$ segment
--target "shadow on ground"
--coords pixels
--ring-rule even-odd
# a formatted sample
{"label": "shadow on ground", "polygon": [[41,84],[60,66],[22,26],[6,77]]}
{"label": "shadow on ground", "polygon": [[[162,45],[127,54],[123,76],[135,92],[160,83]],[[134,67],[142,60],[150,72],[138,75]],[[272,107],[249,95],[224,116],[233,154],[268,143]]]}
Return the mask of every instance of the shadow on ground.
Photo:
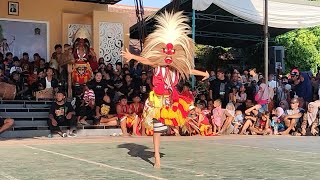
{"label": "shadow on ground", "polygon": [[[154,152],[152,151],[148,151],[149,148],[146,146],[133,143],[125,143],[123,144],[118,145],[118,148],[124,148],[129,150],[128,155],[130,155],[132,157],[138,157],[150,164],[153,165],[155,164],[149,160],[154,157]],[[160,157],[163,157],[165,155],[164,153],[160,153]]]}

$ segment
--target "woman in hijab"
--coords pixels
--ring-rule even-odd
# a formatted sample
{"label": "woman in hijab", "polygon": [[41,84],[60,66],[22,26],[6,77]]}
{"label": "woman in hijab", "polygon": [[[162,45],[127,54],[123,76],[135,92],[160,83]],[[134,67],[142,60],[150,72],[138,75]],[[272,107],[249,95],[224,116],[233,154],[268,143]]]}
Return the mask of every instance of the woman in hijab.
{"label": "woman in hijab", "polygon": [[261,83],[259,87],[259,90],[255,96],[255,100],[257,103],[261,105],[263,110],[266,111],[268,110],[267,106],[269,99],[269,89],[267,85],[268,84],[262,83]]}
{"label": "woman in hijab", "polygon": [[301,135],[312,135],[314,136],[318,134],[319,132],[319,127],[318,129],[319,122],[318,111],[318,107],[316,103],[314,102],[312,102],[308,104],[308,108],[307,113],[305,113],[303,117],[303,121],[301,127]]}

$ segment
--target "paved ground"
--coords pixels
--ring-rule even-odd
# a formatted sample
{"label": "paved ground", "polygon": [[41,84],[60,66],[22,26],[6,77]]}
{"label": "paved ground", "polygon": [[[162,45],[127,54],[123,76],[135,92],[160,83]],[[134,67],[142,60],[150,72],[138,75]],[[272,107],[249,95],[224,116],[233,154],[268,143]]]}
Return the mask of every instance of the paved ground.
{"label": "paved ground", "polygon": [[0,140],[0,152],[1,156],[0,171],[0,179],[17,180],[15,179],[49,180],[53,179],[58,180],[66,179],[70,180],[119,179],[197,179],[291,179],[320,179],[320,138],[316,137],[264,136],[224,136],[220,137],[162,137],[161,151],[162,155],[162,167],[160,171],[152,168],[153,158],[152,137],[136,138],[104,137],[98,137],[66,139],[59,138],[49,139],[45,138],[35,139]]}

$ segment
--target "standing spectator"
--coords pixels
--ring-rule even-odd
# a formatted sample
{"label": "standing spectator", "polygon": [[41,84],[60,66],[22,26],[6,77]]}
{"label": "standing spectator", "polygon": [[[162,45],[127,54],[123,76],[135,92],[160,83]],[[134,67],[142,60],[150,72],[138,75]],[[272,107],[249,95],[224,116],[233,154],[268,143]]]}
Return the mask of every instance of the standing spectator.
{"label": "standing spectator", "polygon": [[259,81],[259,76],[256,71],[256,68],[253,68],[249,70],[249,74],[252,78],[251,77],[251,81],[255,80],[253,81],[257,82]]}
{"label": "standing spectator", "polygon": [[5,65],[3,65],[4,67],[3,68],[5,72],[5,76],[10,77],[10,72],[11,68],[13,65],[13,54],[11,52],[7,52],[6,55],[6,56],[3,63]]}
{"label": "standing spectator", "polygon": [[[75,134],[76,128],[76,119],[74,110],[71,104],[67,102],[65,102],[65,93],[61,91],[60,91],[56,93],[56,100],[52,105],[50,110],[49,115],[48,125],[51,132],[48,137],[52,137],[52,134],[57,132],[60,136],[65,137],[69,136],[70,137],[74,137],[77,135]],[[70,126],[69,133],[62,133],[60,126]]]}
{"label": "standing spectator", "polygon": [[239,73],[235,72],[233,72],[231,78],[231,83],[230,81],[231,85],[232,86],[237,88],[238,91],[241,85],[242,85],[239,80]]}
{"label": "standing spectator", "polygon": [[39,54],[37,53],[36,52],[33,56],[34,59],[33,64],[33,69],[38,69],[40,66],[40,60],[41,58]]}
{"label": "standing spectator", "polygon": [[292,91],[299,97],[300,105],[300,107],[304,107],[305,104],[303,103],[305,102],[307,103],[312,101],[312,87],[309,75],[306,72],[300,73],[298,69],[293,69],[290,74],[293,81]]}
{"label": "standing spectator", "polygon": [[255,101],[263,107],[261,108],[265,111],[269,110],[268,109],[267,105],[269,100],[269,89],[267,85],[268,84],[262,83],[261,83],[259,87],[259,90],[255,96]]}
{"label": "standing spectator", "polygon": [[54,48],[55,50],[56,51],[52,54],[51,58],[52,56],[52,59],[55,59],[58,64],[59,68],[60,67],[63,61],[62,58],[63,55],[62,50],[62,45],[60,44],[56,44]]}
{"label": "standing spectator", "polygon": [[210,83],[209,95],[210,99],[217,100],[215,99],[220,99],[222,102],[222,106],[225,107],[228,101],[229,97],[230,85],[228,81],[225,77],[224,75],[224,71],[222,69],[218,69],[217,72],[217,79],[213,80],[212,83]]}

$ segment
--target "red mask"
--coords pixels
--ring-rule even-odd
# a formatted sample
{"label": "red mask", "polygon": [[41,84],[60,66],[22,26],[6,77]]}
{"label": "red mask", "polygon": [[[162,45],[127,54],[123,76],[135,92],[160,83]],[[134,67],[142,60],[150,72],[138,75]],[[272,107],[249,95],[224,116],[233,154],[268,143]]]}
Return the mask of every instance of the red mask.
{"label": "red mask", "polygon": [[171,55],[176,54],[175,53],[175,49],[172,48],[174,47],[172,43],[168,43],[167,45],[166,43],[166,48],[163,48],[163,53],[168,54],[166,55],[170,55],[170,56],[168,56],[164,59],[165,63],[170,64],[174,61],[173,60],[171,56]]}

